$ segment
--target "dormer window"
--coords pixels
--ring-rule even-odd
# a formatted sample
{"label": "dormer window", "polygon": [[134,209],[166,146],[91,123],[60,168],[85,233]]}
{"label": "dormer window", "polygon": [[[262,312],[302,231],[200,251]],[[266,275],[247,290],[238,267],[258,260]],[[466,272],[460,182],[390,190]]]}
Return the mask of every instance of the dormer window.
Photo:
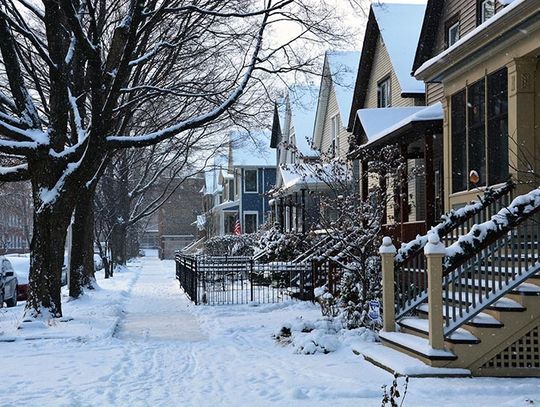
{"label": "dormer window", "polygon": [[378,99],[378,108],[385,108],[391,106],[391,88],[390,77],[387,77],[378,83],[377,93]]}
{"label": "dormer window", "polygon": [[495,0],[478,0],[477,13],[477,24],[479,25],[483,23],[495,15]]}

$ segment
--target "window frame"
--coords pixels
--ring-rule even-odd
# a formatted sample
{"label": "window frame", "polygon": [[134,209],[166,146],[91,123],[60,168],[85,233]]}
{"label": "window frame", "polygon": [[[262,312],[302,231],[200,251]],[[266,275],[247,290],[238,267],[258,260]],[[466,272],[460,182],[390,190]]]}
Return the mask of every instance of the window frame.
{"label": "window frame", "polygon": [[[245,233],[256,233],[258,229],[259,223],[259,212],[257,211],[244,211],[243,213],[243,217],[242,232]],[[246,217],[249,216],[253,216],[251,215],[255,215],[255,228],[253,232],[248,232],[247,229],[247,224]]]}
{"label": "window frame", "polygon": [[[477,0],[477,7],[476,11],[477,21],[477,26],[482,24],[490,18],[494,16],[496,13],[496,9],[495,0]],[[491,3],[493,7],[493,13],[491,17],[487,18],[485,18],[484,10],[485,11],[484,5],[488,3]]]}
{"label": "window frame", "polygon": [[340,142],[339,138],[340,124],[340,118],[339,113],[334,115],[331,118],[331,135],[332,137],[331,152],[334,156],[338,155],[339,149],[339,142]]}
{"label": "window frame", "polygon": [[[451,142],[451,155],[450,160],[452,181],[451,182],[451,194],[470,191],[478,187],[497,185],[507,180],[510,171],[508,157],[504,157],[504,152],[508,150],[509,135],[508,124],[508,72],[507,67],[502,67],[485,75],[481,78],[452,94],[449,98],[450,128],[449,135]],[[471,98],[471,93],[482,83],[481,95],[483,99],[480,104],[482,111],[479,120],[473,120],[472,116],[475,105]],[[483,135],[483,140],[479,141],[483,150],[480,155],[470,142],[474,142],[475,133]],[[469,173],[474,169],[480,174],[480,182],[472,186],[469,180]],[[498,128],[504,138],[497,143],[492,142],[496,136],[494,132]],[[455,121],[463,115],[464,128],[456,127]],[[479,168],[474,168],[471,160],[475,158],[480,158]],[[463,168],[461,176],[457,174],[456,163],[460,163]],[[457,105],[458,98],[464,97],[464,106]],[[498,169],[493,163],[500,164],[502,160],[502,166]],[[505,123],[506,134],[500,123]],[[461,152],[464,157],[457,157]],[[492,81],[498,77],[497,82]],[[497,83],[499,86],[490,84]]]}
{"label": "window frame", "polygon": [[[460,21],[459,14],[457,14],[445,21],[445,47],[446,49],[450,47],[454,44],[459,41],[460,37]],[[453,28],[457,28],[457,36],[455,40],[451,44],[450,42],[451,38],[450,33]]]}
{"label": "window frame", "polygon": [[[259,189],[258,170],[256,169],[244,169],[243,172],[243,192],[245,193],[249,193],[253,194],[254,193],[258,193]],[[253,190],[248,190],[247,187],[247,173],[250,172],[255,172],[255,189]]]}
{"label": "window frame", "polygon": [[[391,89],[392,89],[391,84],[391,75],[387,75],[377,82],[377,108],[387,108],[392,106]],[[383,106],[383,100],[382,95],[385,94],[385,100],[386,102]],[[384,93],[383,91],[384,88]]]}

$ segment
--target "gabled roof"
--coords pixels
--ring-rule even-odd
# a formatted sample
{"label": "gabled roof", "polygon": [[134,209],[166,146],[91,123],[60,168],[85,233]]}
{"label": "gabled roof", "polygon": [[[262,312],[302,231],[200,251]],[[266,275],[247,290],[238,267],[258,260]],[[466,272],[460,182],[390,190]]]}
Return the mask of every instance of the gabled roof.
{"label": "gabled roof", "polygon": [[275,153],[270,146],[270,131],[266,130],[253,130],[248,133],[235,132],[230,135],[231,151],[232,156],[230,162],[233,167],[275,167]]}
{"label": "gabled roof", "polygon": [[411,75],[411,71],[426,7],[426,0],[390,0],[386,1],[382,0],[371,5],[362,48],[362,52],[355,87],[353,101],[349,115],[348,130],[352,130],[356,115],[356,111],[364,107],[367,89],[373,64],[378,37],[381,36],[390,58],[394,72],[397,76],[402,93],[402,97],[421,95],[425,93],[425,86],[423,82],[417,80]]}
{"label": "gabled roof", "polygon": [[437,34],[444,7],[444,0],[428,0],[416,51],[411,73],[412,75],[422,64],[433,56],[434,49],[437,37]]}
{"label": "gabled roof", "polygon": [[326,58],[332,79],[332,83],[334,88],[343,126],[347,127],[348,116],[352,102],[354,87],[360,59],[360,52],[356,51],[331,51],[326,53]]}
{"label": "gabled roof", "polygon": [[411,76],[411,69],[415,55],[426,8],[426,4],[427,0],[391,0],[385,2],[373,3],[372,6],[379,30],[389,55],[395,73],[397,77],[403,94],[420,94],[425,92],[425,84]]}
{"label": "gabled roof", "polygon": [[227,162],[227,157],[223,154],[219,154],[214,157],[213,163],[210,168],[205,171],[205,185],[202,190],[204,194],[214,194],[218,192],[221,192],[222,188],[219,184],[219,174],[221,170],[222,166],[226,166]]}
{"label": "gabled roof", "polygon": [[368,143],[376,139],[378,134],[382,132],[387,128],[393,126],[406,118],[421,111],[426,106],[422,106],[418,107],[406,107],[384,108],[376,108],[360,109],[357,113],[360,124]]}
{"label": "gabled roof", "polygon": [[356,51],[326,51],[325,56],[316,113],[313,140],[313,145],[320,148],[324,130],[325,118],[327,114],[330,96],[333,88],[338,107],[342,124],[346,129],[354,91],[354,86],[360,57],[360,53]]}
{"label": "gabled roof", "polygon": [[311,157],[317,156],[318,152],[313,149],[311,144],[315,120],[319,88],[318,86],[306,85],[296,85],[289,88],[288,98],[291,114],[292,123],[294,130],[296,147],[304,156]]}

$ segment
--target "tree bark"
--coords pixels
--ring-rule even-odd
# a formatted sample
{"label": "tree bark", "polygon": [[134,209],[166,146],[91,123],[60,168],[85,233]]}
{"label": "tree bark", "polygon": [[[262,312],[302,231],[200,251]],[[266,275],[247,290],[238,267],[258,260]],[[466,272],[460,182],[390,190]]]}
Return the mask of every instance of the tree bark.
{"label": "tree bark", "polygon": [[113,230],[111,234],[111,244],[113,261],[114,265],[118,265],[125,266],[127,263],[127,226],[123,223],[118,223],[114,225]]}
{"label": "tree bark", "polygon": [[93,256],[93,240],[94,218],[94,200],[93,202],[94,189],[91,190],[83,190],[79,195],[74,214],[74,220],[72,226],[72,239],[70,269],[70,282],[69,293],[70,297],[77,298],[83,294],[84,289],[95,289],[95,274]]}
{"label": "tree bark", "polygon": [[41,318],[46,319],[62,317],[61,294],[61,273],[63,268],[66,233],[72,210],[67,203],[57,202],[44,208],[36,208],[33,219],[33,235],[31,245],[31,250],[28,297],[25,310],[24,321]]}

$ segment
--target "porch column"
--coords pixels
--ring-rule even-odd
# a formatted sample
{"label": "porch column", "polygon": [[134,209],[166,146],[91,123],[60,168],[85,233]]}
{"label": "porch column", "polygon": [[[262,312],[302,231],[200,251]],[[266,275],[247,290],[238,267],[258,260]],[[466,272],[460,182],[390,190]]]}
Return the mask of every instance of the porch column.
{"label": "porch column", "polygon": [[391,332],[395,331],[395,307],[394,280],[395,282],[394,273],[394,257],[396,253],[396,249],[392,242],[391,237],[385,236],[379,249],[379,253],[382,259],[382,285],[383,291],[382,295],[383,307],[383,330],[387,332]]}
{"label": "porch column", "polygon": [[433,138],[433,134],[429,133],[425,135],[424,144],[424,155],[425,177],[425,205],[426,203],[425,212],[426,231],[435,224],[435,182],[434,159]]}
{"label": "porch column", "polygon": [[282,232],[285,230],[284,217],[284,206],[283,199],[281,196],[279,199],[279,222],[280,228]]}
{"label": "porch column", "polygon": [[531,188],[526,186],[520,191],[519,186],[531,181],[535,182],[534,175],[530,174],[529,166],[533,166],[537,175],[540,169],[540,146],[535,146],[535,134],[540,135],[539,129],[535,128],[535,105],[539,100],[535,95],[535,83],[536,58],[521,58],[515,59],[507,65],[508,73],[508,110],[509,166],[518,181],[517,195],[523,193]]}
{"label": "porch column", "polygon": [[400,195],[399,199],[400,209],[401,242],[405,241],[405,236],[404,223],[408,221],[408,178],[408,171],[407,144],[401,144],[400,147],[401,153],[401,157],[405,160],[405,164],[399,176],[400,176],[399,184],[400,188]]}
{"label": "porch column", "polygon": [[440,240],[437,233],[429,233],[428,242],[424,248],[424,252],[427,260],[428,288],[428,295],[429,343],[432,348],[442,350],[444,349],[444,337],[443,326],[444,322],[443,315],[442,286],[442,260],[445,254],[445,246]]}
{"label": "porch column", "polygon": [[302,226],[302,233],[305,233],[305,225],[306,219],[305,215],[306,207],[305,193],[305,189],[302,189],[301,192],[301,206]]}

